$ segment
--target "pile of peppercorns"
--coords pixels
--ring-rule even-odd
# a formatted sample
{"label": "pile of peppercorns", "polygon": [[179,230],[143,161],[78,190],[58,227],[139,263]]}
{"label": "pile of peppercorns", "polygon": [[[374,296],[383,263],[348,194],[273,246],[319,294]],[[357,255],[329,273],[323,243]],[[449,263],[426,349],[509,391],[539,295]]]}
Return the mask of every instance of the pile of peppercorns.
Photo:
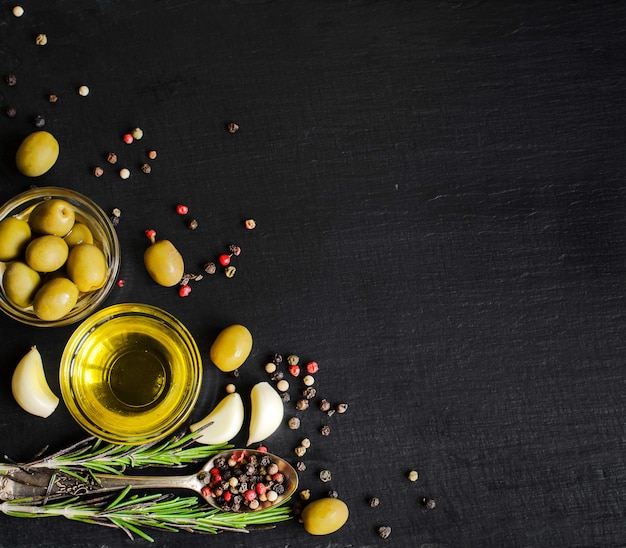
{"label": "pile of peppercorns", "polygon": [[[320,367],[316,361],[303,362],[297,354],[288,354],[285,359],[281,353],[275,353],[265,365],[265,370],[270,379],[274,383],[284,402],[288,404],[292,399],[292,394],[297,390],[297,397],[294,402],[294,409],[296,413],[287,420],[288,427],[292,430],[300,430],[304,417],[304,413],[313,407],[311,403],[317,398],[316,377]],[[303,458],[313,445],[310,438],[306,437],[301,439],[299,443],[294,449],[295,454],[300,460],[294,465],[299,472],[304,472],[307,467]],[[343,402],[333,405],[326,399],[321,399],[317,401],[317,408],[328,417],[332,417],[335,413],[342,414],[348,410],[348,404]],[[324,469],[319,471],[318,477],[323,484],[332,481],[332,474],[330,470]],[[323,437],[330,436],[331,427],[325,422],[319,429],[319,434]],[[301,500],[306,501],[311,497],[310,489],[302,489],[299,494]],[[332,489],[327,495],[337,498],[339,494]],[[298,505],[294,505],[293,509],[296,514],[300,509]],[[298,378],[301,382],[300,386],[296,388],[295,382]]]}
{"label": "pile of peppercorns", "polygon": [[246,507],[251,510],[261,510],[276,504],[290,487],[288,478],[281,472],[278,464],[268,453],[260,455],[245,450],[236,451],[229,457],[217,457],[214,461],[214,466],[209,471],[201,473],[200,478],[205,485],[202,491],[204,497],[213,497],[220,508],[225,511],[239,512]]}

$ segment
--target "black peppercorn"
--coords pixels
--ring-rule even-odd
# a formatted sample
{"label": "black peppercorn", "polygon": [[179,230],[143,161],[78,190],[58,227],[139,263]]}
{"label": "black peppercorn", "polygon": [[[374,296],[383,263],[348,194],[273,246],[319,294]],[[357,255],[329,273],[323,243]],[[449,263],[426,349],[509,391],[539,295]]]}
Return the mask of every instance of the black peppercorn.
{"label": "black peppercorn", "polygon": [[338,498],[339,496],[338,492],[334,490],[332,490],[328,492],[328,497],[331,498]]}
{"label": "black peppercorn", "polygon": [[58,96],[54,94],[50,94],[48,97],[49,102],[52,103],[56,103],[58,100]]}
{"label": "black peppercorn", "polygon": [[320,431],[320,432],[322,436],[326,436],[330,435],[330,427],[327,425],[323,425]]}
{"label": "black peppercorn", "polygon": [[421,501],[424,506],[429,510],[433,510],[436,506],[436,502],[434,499],[427,497],[423,497]]}
{"label": "black peppercorn", "polygon": [[44,127],[46,122],[44,117],[40,115],[37,115],[34,119],[34,123],[35,127],[40,128]]}
{"label": "black peppercorn", "polygon": [[146,174],[152,173],[151,172],[151,167],[149,164],[145,163],[141,165],[141,171]]}
{"label": "black peppercorn", "polygon": [[234,123],[235,122],[231,122],[227,124],[227,129],[229,133],[235,133],[237,132],[239,128],[238,124]]}
{"label": "black peppercorn", "polygon": [[17,113],[17,111],[15,107],[7,107],[6,112],[7,116],[11,118],[15,117]]}
{"label": "black peppercorn", "polygon": [[385,539],[389,537],[391,533],[391,527],[387,526],[382,526],[378,528],[378,533],[380,537],[380,538]]}
{"label": "black peppercorn", "polygon": [[195,219],[190,219],[192,220],[188,221],[187,225],[190,230],[196,230],[198,227],[198,221]]}
{"label": "black peppercorn", "polygon": [[277,365],[281,364],[283,360],[283,358],[281,354],[275,353],[272,358],[272,362],[276,364]]}
{"label": "black peppercorn", "polygon": [[378,498],[376,497],[372,497],[369,501],[369,505],[373,508],[379,506],[380,502]]}
{"label": "black peppercorn", "polygon": [[17,79],[15,74],[8,74],[6,77],[6,82],[8,86],[15,86],[17,82]]}

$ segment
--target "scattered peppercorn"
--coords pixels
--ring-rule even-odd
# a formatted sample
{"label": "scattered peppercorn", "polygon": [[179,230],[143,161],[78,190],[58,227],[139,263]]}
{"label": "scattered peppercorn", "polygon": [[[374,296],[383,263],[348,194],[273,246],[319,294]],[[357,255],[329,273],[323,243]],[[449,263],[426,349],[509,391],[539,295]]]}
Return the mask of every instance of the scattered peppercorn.
{"label": "scattered peppercorn", "polygon": [[179,288],[179,296],[182,297],[187,297],[191,292],[192,288],[187,284],[183,285]]}
{"label": "scattered peppercorn", "polygon": [[304,410],[308,409],[309,405],[309,400],[305,399],[301,399],[297,401],[295,406],[297,410]]}
{"label": "scattered peppercorn", "polygon": [[36,45],[40,46],[44,46],[48,43],[47,35],[43,33],[40,33],[36,36],[35,41]]}
{"label": "scattered peppercorn", "polygon": [[312,361],[308,363],[307,362],[306,369],[309,374],[314,374],[318,372],[319,368],[318,363],[314,361]]}
{"label": "scattered peppercorn", "polygon": [[336,409],[337,413],[338,413],[342,414],[346,412],[348,407],[348,404],[344,403],[339,403],[341,404],[337,404]]}
{"label": "scattered peppercorn", "polygon": [[277,365],[272,362],[268,362],[267,364],[266,362],[265,369],[266,373],[271,374],[272,374],[276,371]]}
{"label": "scattered peppercorn", "polygon": [[107,162],[111,164],[116,164],[118,160],[117,154],[113,152],[109,152],[106,157]]}
{"label": "scattered peppercorn", "polygon": [[225,274],[227,278],[233,278],[236,272],[236,267],[232,265],[229,265],[225,270]]}
{"label": "scattered peppercorn", "polygon": [[150,150],[147,155],[148,155],[149,159],[153,159],[152,160],[156,159],[157,155],[157,151],[155,150]]}
{"label": "scattered peppercorn", "polygon": [[303,377],[303,382],[305,386],[312,386],[315,382],[315,380],[313,376],[311,375],[305,375],[307,376]]}
{"label": "scattered peppercorn", "polygon": [[328,425],[324,425],[320,430],[320,432],[322,436],[326,436],[330,435],[330,428]]}
{"label": "scattered peppercorn", "polygon": [[85,97],[89,95],[90,91],[89,87],[85,85],[83,85],[78,88],[78,92],[81,96]]}
{"label": "scattered peppercorn", "polygon": [[115,217],[121,217],[121,210],[118,208],[114,208],[112,211],[112,215]]}
{"label": "scattered peppercorn", "polygon": [[128,179],[130,176],[130,170],[126,169],[128,168],[124,168],[120,170],[119,174],[120,178],[124,179]]}
{"label": "scattered peppercorn", "polygon": [[216,270],[216,266],[215,263],[212,262],[208,262],[204,267],[205,272],[210,275],[215,274]]}
{"label": "scattered peppercorn", "polygon": [[322,399],[319,403],[319,409],[324,412],[329,410],[331,406],[330,402],[328,400],[324,399]]}
{"label": "scattered peppercorn", "polygon": [[8,86],[15,86],[17,82],[17,78],[15,74],[8,74],[6,77],[6,82]]}
{"label": "scattered peppercorn", "polygon": [[332,490],[328,492],[328,497],[331,498],[338,498],[339,496],[338,492],[336,490]]}
{"label": "scattered peppercorn", "polygon": [[177,214],[181,215],[185,215],[187,214],[189,210],[188,206],[182,204],[178,204],[176,207],[176,210]]}
{"label": "scattered peppercorn", "polygon": [[280,392],[281,401],[282,399],[283,403],[288,403],[291,399],[291,397],[289,393],[287,392],[282,392],[281,394]]}
{"label": "scattered peppercorn", "polygon": [[238,378],[240,376],[240,372],[239,369],[236,369],[230,372],[230,376],[234,378]]}
{"label": "scattered peppercorn", "polygon": [[22,6],[16,5],[12,10],[12,12],[15,17],[22,17],[24,13],[24,9]]}
{"label": "scattered peppercorn", "polygon": [[288,381],[284,380],[281,380],[277,383],[276,388],[281,392],[287,392],[289,388],[289,384]]}
{"label": "scattered peppercorn", "polygon": [[40,128],[44,127],[46,122],[44,117],[41,115],[36,115],[33,121],[35,127]]}
{"label": "scattered peppercorn", "polygon": [[187,225],[190,230],[195,230],[198,228],[199,224],[197,220],[196,219],[192,219],[187,222]]}
{"label": "scattered peppercorn", "polygon": [[333,409],[331,409],[327,411],[327,415],[328,417],[332,417],[335,413],[335,410]]}
{"label": "scattered peppercorn", "polygon": [[290,429],[295,430],[299,428],[300,426],[300,419],[297,417],[291,417],[288,422],[288,425]]}
{"label": "scattered peppercorn", "polygon": [[288,369],[290,374],[295,377],[298,377],[300,374],[300,367],[296,364],[291,364],[293,365],[289,365]]}
{"label": "scattered peppercorn", "polygon": [[299,495],[302,500],[309,500],[311,495],[310,490],[307,489],[300,492]]}
{"label": "scattered peppercorn", "polygon": [[389,526],[382,526],[378,528],[378,535],[383,539],[387,539],[391,534],[391,527]]}
{"label": "scattered peppercorn", "polygon": [[303,438],[300,445],[305,448],[307,449],[310,448],[311,444],[311,442],[309,438]]}
{"label": "scattered peppercorn", "polygon": [[227,128],[228,132],[232,134],[236,133],[239,129],[239,125],[233,122],[231,122],[227,124]]}
{"label": "scattered peppercorn", "polygon": [[408,473],[408,477],[409,481],[413,482],[417,481],[418,477],[418,473],[416,470],[412,470]]}
{"label": "scattered peppercorn", "polygon": [[325,469],[325,470],[320,471],[319,476],[320,480],[325,483],[331,481],[332,477],[332,475],[330,471]]}
{"label": "scattered peppercorn", "polygon": [[104,174],[104,170],[101,167],[97,166],[93,168],[93,173],[95,177],[100,177]]}
{"label": "scattered peppercorn", "polygon": [[306,453],[306,448],[300,445],[294,449],[295,454],[299,457],[303,457]]}
{"label": "scattered peppercorn", "polygon": [[58,100],[58,96],[55,94],[49,94],[48,99],[50,103],[56,103]]}
{"label": "scattered peppercorn", "polygon": [[429,510],[433,510],[436,506],[436,502],[434,499],[427,497],[423,497],[421,501],[425,508]]}
{"label": "scattered peppercorn", "polygon": [[151,172],[151,166],[147,163],[143,163],[141,166],[141,171],[146,174],[152,173]]}
{"label": "scattered peppercorn", "polygon": [[309,399],[313,399],[316,395],[316,389],[312,387],[308,387],[304,389],[302,393],[305,398]]}
{"label": "scattered peppercorn", "polygon": [[125,141],[123,142],[129,145],[133,143],[134,139],[133,135],[129,133],[127,133],[122,136],[122,140]]}
{"label": "scattered peppercorn", "polygon": [[120,278],[117,282],[118,287],[123,288],[125,284],[125,280],[121,279]]}
{"label": "scattered peppercorn", "polygon": [[300,359],[299,356],[292,354],[287,357],[287,361],[289,365],[298,365]]}
{"label": "scattered peppercorn", "polygon": [[378,498],[376,497],[371,497],[369,501],[369,506],[373,508],[379,506],[380,502]]}
{"label": "scattered peppercorn", "polygon": [[143,131],[141,128],[137,127],[133,129],[132,134],[133,138],[137,140],[140,140],[143,136]]}
{"label": "scattered peppercorn", "polygon": [[253,230],[256,226],[256,223],[254,219],[248,219],[244,221],[245,227],[245,228],[249,230]]}
{"label": "scattered peppercorn", "polygon": [[9,118],[12,118],[16,116],[17,112],[16,108],[11,106],[10,106],[6,108],[6,113]]}
{"label": "scattered peppercorn", "polygon": [[229,247],[229,249],[230,253],[237,257],[238,256],[241,254],[241,249],[239,246],[232,244]]}
{"label": "scattered peppercorn", "polygon": [[271,376],[271,380],[275,382],[277,382],[283,379],[284,378],[284,374],[283,372],[278,370]]}
{"label": "scattered peppercorn", "polygon": [[306,468],[306,464],[302,461],[298,461],[296,464],[296,469],[301,472],[305,471],[307,467]]}
{"label": "scattered peppercorn", "polygon": [[234,384],[230,383],[225,387],[226,392],[230,394],[230,393],[234,393],[236,391],[236,387]]}
{"label": "scattered peppercorn", "polygon": [[282,355],[278,353],[275,353],[272,358],[272,362],[278,365],[282,363],[283,359]]}

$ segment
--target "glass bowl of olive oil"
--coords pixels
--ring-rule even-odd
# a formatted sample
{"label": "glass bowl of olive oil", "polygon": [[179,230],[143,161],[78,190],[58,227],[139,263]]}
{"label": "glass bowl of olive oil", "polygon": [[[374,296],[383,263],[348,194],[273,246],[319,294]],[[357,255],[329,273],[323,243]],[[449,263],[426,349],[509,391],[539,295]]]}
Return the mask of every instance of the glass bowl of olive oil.
{"label": "glass bowl of olive oil", "polygon": [[72,334],[63,352],[60,368],[60,385],[63,399],[71,415],[89,433],[108,442],[129,445],[137,445],[159,440],[177,430],[189,416],[198,398],[202,380],[202,363],[199,350],[191,334],[179,320],[164,310],[147,304],[121,303],[100,310],[83,322]]}

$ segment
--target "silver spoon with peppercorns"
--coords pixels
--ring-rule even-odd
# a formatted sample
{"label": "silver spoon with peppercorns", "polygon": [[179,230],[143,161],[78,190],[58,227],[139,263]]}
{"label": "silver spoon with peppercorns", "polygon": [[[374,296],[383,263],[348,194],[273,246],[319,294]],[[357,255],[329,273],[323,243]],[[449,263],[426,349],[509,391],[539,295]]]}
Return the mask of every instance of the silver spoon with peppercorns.
{"label": "silver spoon with peppercorns", "polygon": [[56,470],[41,468],[34,472],[22,470],[0,477],[0,500],[14,500],[20,498],[40,499],[45,502],[71,496],[91,495],[123,489],[130,486],[131,489],[186,489],[194,491],[215,508],[230,512],[254,512],[277,506],[288,499],[298,487],[298,476],[296,471],[286,460],[267,452],[248,449],[232,449],[214,456],[195,474],[184,476],[143,476],[104,474],[95,474],[83,478]]}

